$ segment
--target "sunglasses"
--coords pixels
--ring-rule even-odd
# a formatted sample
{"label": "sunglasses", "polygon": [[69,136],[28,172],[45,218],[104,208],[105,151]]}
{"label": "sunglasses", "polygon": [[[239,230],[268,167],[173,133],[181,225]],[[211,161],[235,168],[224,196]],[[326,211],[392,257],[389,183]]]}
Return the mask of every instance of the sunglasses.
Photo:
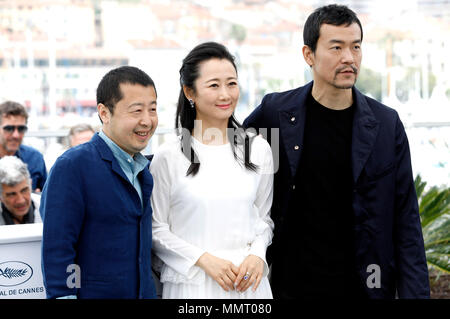
{"label": "sunglasses", "polygon": [[25,125],[6,125],[2,127],[3,130],[8,133],[13,133],[15,130],[16,128],[19,133],[25,133],[28,129],[29,128]]}

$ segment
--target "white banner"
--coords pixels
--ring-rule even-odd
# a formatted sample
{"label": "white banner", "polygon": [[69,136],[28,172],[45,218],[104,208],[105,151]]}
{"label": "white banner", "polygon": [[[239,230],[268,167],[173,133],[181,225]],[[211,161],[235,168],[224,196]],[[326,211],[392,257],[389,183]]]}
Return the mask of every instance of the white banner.
{"label": "white banner", "polygon": [[41,299],[46,298],[45,288],[43,282],[41,266],[41,246],[43,223],[35,224],[13,225],[0,226],[0,299]]}

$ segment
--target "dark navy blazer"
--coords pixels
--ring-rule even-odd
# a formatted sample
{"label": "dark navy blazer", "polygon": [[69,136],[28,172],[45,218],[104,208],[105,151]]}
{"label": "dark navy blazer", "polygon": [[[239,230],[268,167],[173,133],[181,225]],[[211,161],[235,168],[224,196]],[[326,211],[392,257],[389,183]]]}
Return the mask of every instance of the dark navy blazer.
{"label": "dark navy blazer", "polygon": [[[356,271],[370,298],[394,298],[397,289],[399,298],[429,298],[429,281],[417,200],[412,173],[409,146],[405,131],[396,111],[360,93],[357,89],[353,88],[353,95],[356,108],[354,114],[352,138],[353,206],[355,219]],[[268,139],[271,144],[275,142],[270,133],[272,128],[279,128],[279,157],[273,160],[279,163],[279,168],[275,175],[274,186],[274,198],[271,215],[275,223],[273,242],[268,251],[268,261],[273,263],[274,268],[280,254],[288,254],[294,245],[279,242],[287,210],[291,209],[288,204],[294,188],[295,176],[302,150],[306,109],[305,102],[312,89],[312,81],[305,86],[285,92],[268,94],[263,99],[261,103],[244,122],[244,126],[259,129],[268,128]],[[365,284],[372,272],[368,266],[372,264],[380,266],[381,288],[370,288]],[[273,289],[277,289],[278,283],[273,283]]]}
{"label": "dark navy blazer", "polygon": [[[109,148],[102,138],[95,134],[91,141],[68,150],[53,165],[43,191],[41,201],[41,212],[44,222],[42,250],[42,261],[45,287],[49,298],[71,295],[75,295],[79,298],[156,298],[156,292],[151,273],[152,213],[150,198],[153,186],[153,179],[147,167],[137,175],[141,184],[144,207],[142,207],[138,193],[129,181]],[[67,272],[67,267],[71,264],[79,265],[81,272],[81,288],[69,288],[66,283],[68,277],[73,272]]]}

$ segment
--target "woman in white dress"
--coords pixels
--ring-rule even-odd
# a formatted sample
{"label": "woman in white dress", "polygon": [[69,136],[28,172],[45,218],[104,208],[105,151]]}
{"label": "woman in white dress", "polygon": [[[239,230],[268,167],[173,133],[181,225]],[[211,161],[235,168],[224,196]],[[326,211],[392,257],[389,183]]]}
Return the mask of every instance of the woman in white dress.
{"label": "woman in white dress", "polygon": [[270,146],[262,137],[244,131],[233,115],[239,96],[237,72],[233,57],[223,45],[213,42],[209,42],[197,46],[187,55],[180,70],[181,89],[176,114],[176,125],[179,135],[175,141],[167,142],[159,147],[153,158],[150,169],[154,179],[154,186],[151,199],[153,210],[153,247],[156,254],[163,262],[160,279],[163,285],[162,298],[272,298],[271,288],[267,277],[269,269],[265,258],[266,250],[271,242],[273,234],[273,222],[270,217],[270,210],[273,194],[273,161]]}

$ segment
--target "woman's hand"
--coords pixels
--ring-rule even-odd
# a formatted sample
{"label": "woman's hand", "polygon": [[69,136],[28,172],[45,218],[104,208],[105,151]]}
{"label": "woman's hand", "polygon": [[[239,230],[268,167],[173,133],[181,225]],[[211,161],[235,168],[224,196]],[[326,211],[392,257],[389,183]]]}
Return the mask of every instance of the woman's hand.
{"label": "woman's hand", "polygon": [[239,271],[235,283],[236,290],[242,292],[246,291],[253,284],[253,290],[255,292],[261,281],[264,267],[264,261],[260,257],[253,255],[248,255],[244,260],[239,267]]}
{"label": "woman's hand", "polygon": [[196,265],[203,269],[206,273],[208,275],[216,281],[225,291],[234,290],[234,283],[239,270],[232,262],[219,258],[208,253],[205,253],[197,260]]}

